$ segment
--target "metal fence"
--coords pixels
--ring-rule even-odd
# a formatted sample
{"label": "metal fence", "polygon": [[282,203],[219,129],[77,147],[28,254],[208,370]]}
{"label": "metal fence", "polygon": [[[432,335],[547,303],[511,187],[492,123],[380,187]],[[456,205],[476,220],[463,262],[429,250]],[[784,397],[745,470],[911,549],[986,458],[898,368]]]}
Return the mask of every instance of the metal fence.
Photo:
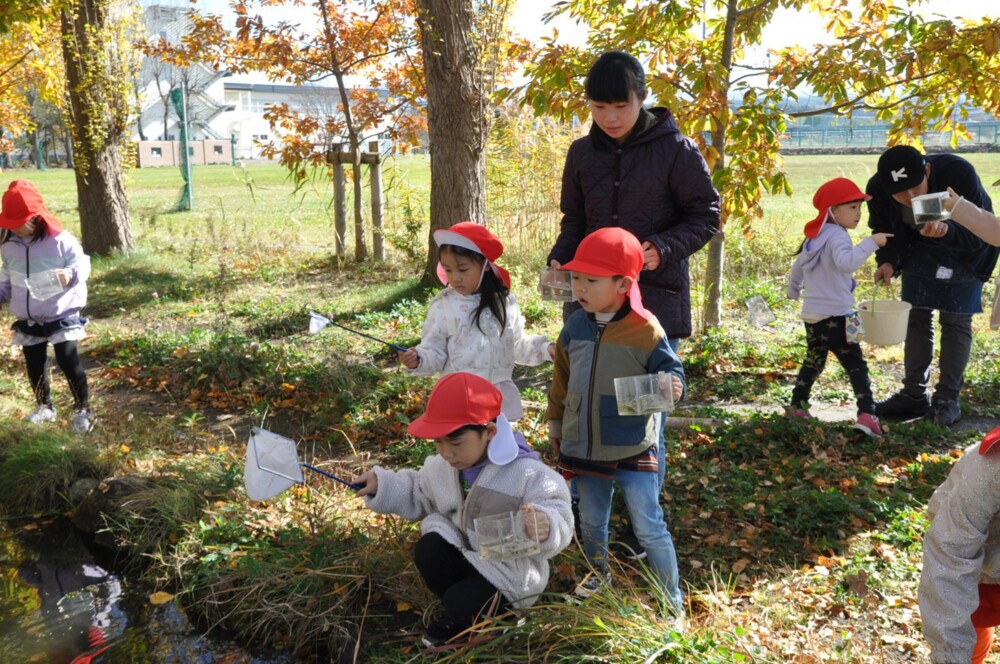
{"label": "metal fence", "polygon": [[[874,148],[886,146],[886,127],[873,126],[860,128],[842,127],[834,127],[823,129],[792,129],[780,137],[782,146],[788,148]],[[996,144],[1000,143],[1000,122],[967,123],[966,128],[971,138],[959,138],[958,145]],[[922,136],[922,141],[925,147],[944,146],[950,146],[951,133],[929,132]]]}

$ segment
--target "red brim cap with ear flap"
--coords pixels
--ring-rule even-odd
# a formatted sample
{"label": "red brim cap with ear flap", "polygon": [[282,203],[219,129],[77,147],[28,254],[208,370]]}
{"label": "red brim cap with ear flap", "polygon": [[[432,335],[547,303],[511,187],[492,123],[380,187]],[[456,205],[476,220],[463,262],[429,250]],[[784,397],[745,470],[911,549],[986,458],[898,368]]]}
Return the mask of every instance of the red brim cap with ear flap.
{"label": "red brim cap with ear flap", "polygon": [[984,455],[990,452],[990,451],[1000,440],[1000,425],[986,434],[978,449],[980,455]]}
{"label": "red brim cap with ear flap", "polygon": [[[447,229],[434,230],[433,236],[436,243],[439,247],[443,245],[451,245],[458,246],[483,255],[488,260],[493,273],[510,289],[510,280],[509,273],[504,269],[496,264],[504,249],[502,242],[483,225],[471,222],[460,222]],[[443,269],[439,268],[437,272],[443,284],[448,282],[443,276]]]}
{"label": "red brim cap with ear flap", "polygon": [[456,372],[442,377],[431,391],[424,414],[411,422],[408,426],[408,432],[415,437],[431,439],[443,437],[466,425],[481,425],[493,421],[500,414],[502,406],[502,395],[493,383],[476,375],[464,372]]}
{"label": "red brim cap with ear flap", "polygon": [[18,179],[11,182],[0,203],[0,228],[11,230],[19,228],[36,216],[40,216],[45,220],[50,235],[55,235],[62,231],[63,227],[56,217],[45,208],[42,196],[32,182],[22,179]]}
{"label": "red brim cap with ear flap", "polygon": [[826,221],[830,208],[837,205],[858,201],[866,201],[873,198],[861,190],[852,180],[845,178],[834,178],[819,187],[813,197],[813,205],[818,211],[818,215],[804,226],[804,233],[807,238],[813,238],[817,237],[822,226]]}
{"label": "red brim cap with ear flap", "polygon": [[601,228],[586,236],[580,243],[572,260],[561,266],[561,269],[598,277],[609,277],[621,275],[637,280],[643,265],[643,251],[639,240],[627,230],[617,227]]}

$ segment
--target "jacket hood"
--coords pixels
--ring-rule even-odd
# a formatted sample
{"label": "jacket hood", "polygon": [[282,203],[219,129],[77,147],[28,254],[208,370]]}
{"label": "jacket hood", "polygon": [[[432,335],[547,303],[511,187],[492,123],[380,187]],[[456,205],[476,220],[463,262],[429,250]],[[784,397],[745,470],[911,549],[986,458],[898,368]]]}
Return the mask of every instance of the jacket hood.
{"label": "jacket hood", "polygon": [[816,238],[806,239],[802,249],[802,267],[806,269],[814,267],[823,253],[823,249],[839,226],[835,224],[827,222],[822,225]]}
{"label": "jacket hood", "polygon": [[[679,129],[670,110],[665,107],[642,108],[635,126],[622,145],[635,145],[648,142],[669,134],[681,134]],[[617,142],[605,133],[597,124],[593,123],[590,131],[590,135],[595,144],[607,147],[616,146]]]}

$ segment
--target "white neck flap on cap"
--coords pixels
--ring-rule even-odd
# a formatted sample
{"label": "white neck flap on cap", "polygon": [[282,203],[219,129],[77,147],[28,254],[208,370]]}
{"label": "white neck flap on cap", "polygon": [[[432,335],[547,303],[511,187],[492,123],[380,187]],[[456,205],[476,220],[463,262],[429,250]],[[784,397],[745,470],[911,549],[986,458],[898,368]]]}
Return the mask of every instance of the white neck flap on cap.
{"label": "white neck flap on cap", "polygon": [[505,415],[501,413],[497,418],[497,432],[488,446],[487,455],[490,461],[497,465],[505,465],[511,462],[517,458],[519,451],[519,447],[514,435],[511,425]]}

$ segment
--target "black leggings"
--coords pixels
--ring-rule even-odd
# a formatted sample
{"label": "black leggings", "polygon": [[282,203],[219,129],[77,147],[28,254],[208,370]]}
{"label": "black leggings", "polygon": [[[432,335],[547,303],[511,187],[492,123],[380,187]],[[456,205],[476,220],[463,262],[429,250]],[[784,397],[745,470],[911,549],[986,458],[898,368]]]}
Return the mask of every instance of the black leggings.
{"label": "black leggings", "polygon": [[[78,353],[76,340],[53,344],[56,362],[66,377],[73,396],[76,410],[89,408],[89,398],[87,378]],[[44,342],[36,344],[23,346],[23,352],[26,360],[28,376],[38,405],[52,405],[48,368],[48,343]]]}
{"label": "black leggings", "polygon": [[465,627],[470,626],[482,615],[496,615],[510,609],[510,604],[499,590],[483,577],[465,558],[461,552],[437,533],[429,533],[420,538],[416,546],[414,557],[416,567],[430,590],[441,599],[445,612],[455,624]]}
{"label": "black leggings", "polygon": [[825,367],[828,353],[833,352],[847,373],[856,397],[858,413],[875,414],[875,405],[871,389],[867,364],[862,354],[860,344],[847,342],[845,332],[846,316],[832,316],[816,323],[805,323],[807,347],[806,357],[801,367],[792,393],[791,404],[793,408],[808,409],[810,392],[816,380]]}

